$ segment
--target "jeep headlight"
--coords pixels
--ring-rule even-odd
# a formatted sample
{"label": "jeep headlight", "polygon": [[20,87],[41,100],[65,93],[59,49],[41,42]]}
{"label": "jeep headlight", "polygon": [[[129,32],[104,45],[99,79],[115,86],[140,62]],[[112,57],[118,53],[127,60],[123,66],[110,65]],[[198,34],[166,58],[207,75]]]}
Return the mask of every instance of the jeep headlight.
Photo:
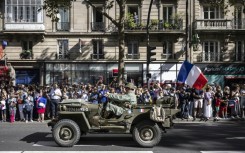
{"label": "jeep headlight", "polygon": [[62,105],[61,107],[61,111],[66,111],[67,109],[66,105]]}

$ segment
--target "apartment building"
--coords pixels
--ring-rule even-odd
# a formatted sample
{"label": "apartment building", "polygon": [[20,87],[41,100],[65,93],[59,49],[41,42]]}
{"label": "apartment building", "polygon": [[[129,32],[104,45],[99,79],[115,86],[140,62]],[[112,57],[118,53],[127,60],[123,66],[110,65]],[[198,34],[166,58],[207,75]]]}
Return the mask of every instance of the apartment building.
{"label": "apartment building", "polygon": [[[45,10],[42,10],[43,0],[5,0],[1,2],[1,13],[2,15],[0,27],[1,31],[0,40],[8,41],[8,45],[4,50],[5,55],[2,60],[6,58],[16,70],[16,81],[21,84],[38,83],[42,85],[49,84],[55,82],[65,82],[70,84],[82,82],[87,83],[96,83],[99,78],[103,77],[106,84],[111,80],[115,71],[118,67],[118,37],[117,28],[105,17],[100,12],[86,4],[83,0],[72,1],[72,5],[70,9],[59,8],[59,22],[52,22],[50,18],[45,15]],[[189,37],[188,42],[188,59],[202,68],[211,83],[216,81],[222,83],[226,80],[233,80],[235,76],[237,81],[243,81],[244,73],[244,59],[243,20],[243,9],[238,9],[234,6],[229,6],[231,11],[225,14],[220,7],[205,4],[200,0],[194,0],[188,2],[188,10],[189,28],[188,33]],[[186,57],[185,49],[186,39],[185,31],[186,29],[186,0],[155,0],[152,7],[150,21],[150,46],[156,46],[156,60],[150,64],[151,81],[168,82],[174,82],[182,62]],[[125,35],[125,76],[128,81],[134,81],[137,85],[141,85],[146,82],[146,47],[147,43],[146,24],[150,0],[127,0],[126,8]],[[102,0],[92,0],[95,6],[105,11],[113,18],[117,18],[119,14],[119,8],[115,3],[114,7],[109,10],[104,10]],[[237,12],[237,16],[232,15]],[[197,39],[201,41],[193,41]]]}
{"label": "apartment building", "polygon": [[208,79],[210,83],[216,83],[222,85],[231,85],[234,83],[245,84],[245,67],[244,63],[245,59],[244,43],[245,25],[244,19],[245,15],[245,9],[243,3],[230,4],[228,0],[223,1],[224,6],[212,4],[213,5],[207,4],[207,1],[203,0],[194,0],[191,5],[193,16],[192,21],[194,26],[193,27],[194,31],[193,36],[197,36],[198,35],[200,42],[198,45],[194,45],[192,49],[192,61],[201,68],[204,73]]}

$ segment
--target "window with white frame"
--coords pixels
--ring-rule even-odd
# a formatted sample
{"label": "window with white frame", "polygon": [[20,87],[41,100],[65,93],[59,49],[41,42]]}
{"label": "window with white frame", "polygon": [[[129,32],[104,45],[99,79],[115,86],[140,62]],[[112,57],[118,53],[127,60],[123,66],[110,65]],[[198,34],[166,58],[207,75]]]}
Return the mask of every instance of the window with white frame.
{"label": "window with white frame", "polygon": [[8,23],[9,22],[13,23],[13,22],[17,23],[22,22],[41,23],[43,23],[43,10],[42,8],[43,4],[43,0],[5,0],[5,16],[6,20],[4,20]]}
{"label": "window with white frame", "polygon": [[206,19],[223,19],[224,17],[224,9],[222,7],[218,6],[203,6],[203,18]]}
{"label": "window with white frame", "polygon": [[204,61],[211,62],[215,62],[220,61],[220,55],[219,42],[215,41],[205,41],[207,42],[203,42],[203,56],[202,60]]}
{"label": "window with white frame", "polygon": [[244,59],[244,42],[242,41],[236,41],[235,44],[235,51],[234,60],[237,61],[243,61]]}
{"label": "window with white frame", "polygon": [[243,19],[243,13],[244,15],[243,10],[244,10],[242,5],[236,5],[234,8],[234,12],[233,27],[236,29],[243,29],[245,27]]}
{"label": "window with white frame", "polygon": [[58,59],[66,59],[68,56],[69,47],[67,46],[69,46],[68,41],[68,39],[62,39],[58,40]]}
{"label": "window with white frame", "polygon": [[92,40],[93,48],[92,60],[93,59],[104,59],[104,51],[103,44],[103,40],[98,39],[100,40],[93,39],[95,40]]}
{"label": "window with white frame", "polygon": [[130,59],[138,59],[139,58],[139,54],[138,49],[139,48],[138,41],[129,41],[127,45],[128,49],[128,51],[127,58]]}
{"label": "window with white frame", "polygon": [[101,12],[103,9],[103,8],[99,6],[93,9],[93,13],[92,18],[93,16],[92,21],[92,25],[91,23],[92,27],[92,31],[103,31],[104,29],[104,20],[103,16]]}
{"label": "window with white frame", "polygon": [[70,26],[69,19],[69,9],[65,8],[59,8],[59,14],[58,12],[57,16],[59,19],[57,23],[57,30],[62,30],[62,31],[64,30],[65,31],[69,30]]}
{"label": "window with white frame", "polygon": [[174,10],[174,5],[163,5],[163,22],[167,22],[172,23],[173,22]]}
{"label": "window with white frame", "polygon": [[164,41],[163,43],[163,47],[162,58],[165,59],[171,59],[174,57],[172,56],[173,50],[173,42],[168,41]]}

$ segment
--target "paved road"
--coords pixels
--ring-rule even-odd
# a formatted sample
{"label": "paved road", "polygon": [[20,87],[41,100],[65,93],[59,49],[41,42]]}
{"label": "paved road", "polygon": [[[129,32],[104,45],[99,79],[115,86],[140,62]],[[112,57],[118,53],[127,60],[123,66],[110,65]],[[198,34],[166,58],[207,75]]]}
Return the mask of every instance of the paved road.
{"label": "paved road", "polygon": [[206,122],[202,122],[196,121],[197,122],[187,121],[175,120],[176,123],[174,128],[168,130],[168,131],[163,137],[159,145],[153,148],[140,148],[133,140],[131,135],[115,134],[90,134],[83,136],[77,145],[71,148],[62,148],[57,146],[53,140],[50,129],[45,123],[36,123],[38,122],[29,123],[17,122],[12,124],[10,123],[0,123],[0,151],[6,152],[7,151],[60,151],[75,151],[124,151],[128,152],[139,151],[138,153],[164,153],[162,152],[170,153],[181,152],[186,153],[195,152],[202,153],[218,151],[222,152],[227,151],[245,152],[245,121],[230,121],[214,122],[210,121]]}

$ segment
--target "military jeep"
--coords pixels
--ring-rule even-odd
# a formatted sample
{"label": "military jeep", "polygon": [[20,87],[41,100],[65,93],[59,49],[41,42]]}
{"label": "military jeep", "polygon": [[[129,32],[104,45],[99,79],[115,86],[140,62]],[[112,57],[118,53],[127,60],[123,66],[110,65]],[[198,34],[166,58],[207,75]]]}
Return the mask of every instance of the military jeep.
{"label": "military jeep", "polygon": [[119,133],[132,134],[133,138],[139,146],[144,147],[152,147],[158,144],[162,137],[162,133],[166,132],[166,128],[170,128],[173,124],[172,120],[173,116],[179,111],[174,108],[172,101],[173,97],[165,97],[158,100],[155,105],[139,104],[130,108],[125,108],[123,114],[119,117],[114,117],[110,115],[105,111],[104,106],[106,104],[94,104],[86,102],[81,99],[71,99],[63,100],[58,106],[58,117],[47,124],[52,127],[52,134],[55,141],[59,146],[66,147],[71,147],[77,143],[80,139],[81,135],[88,133]]}

